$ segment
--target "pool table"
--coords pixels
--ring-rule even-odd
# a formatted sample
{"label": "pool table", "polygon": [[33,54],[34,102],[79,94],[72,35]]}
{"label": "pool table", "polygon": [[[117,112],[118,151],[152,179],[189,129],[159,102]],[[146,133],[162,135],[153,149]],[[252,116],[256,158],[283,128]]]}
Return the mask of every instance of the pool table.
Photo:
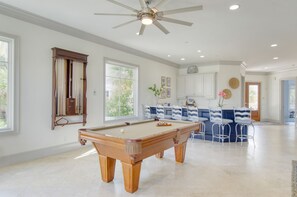
{"label": "pool table", "polygon": [[200,123],[195,123],[182,121],[162,120],[172,125],[168,126],[158,126],[159,120],[147,120],[145,121],[140,121],[97,128],[89,128],[79,129],[79,140],[82,145],[85,145],[86,141],[92,142],[99,156],[100,167],[101,171],[101,177],[104,182],[109,182],[113,180],[114,176],[116,159],[121,160],[125,189],[126,191],[132,193],[138,190],[139,180],[142,160],[155,154],[157,158],[162,158],[164,154],[164,150],[174,147],[175,149],[175,158],[176,162],[183,163],[185,158],[186,144],[189,137],[192,131],[199,131],[200,127]]}

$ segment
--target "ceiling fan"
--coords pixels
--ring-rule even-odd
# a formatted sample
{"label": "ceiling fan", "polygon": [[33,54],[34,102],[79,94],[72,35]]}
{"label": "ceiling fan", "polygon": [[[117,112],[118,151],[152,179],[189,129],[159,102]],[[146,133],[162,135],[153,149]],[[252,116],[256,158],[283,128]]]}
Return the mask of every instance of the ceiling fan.
{"label": "ceiling fan", "polygon": [[142,22],[141,29],[140,27],[139,35],[143,35],[146,26],[149,25],[153,24],[159,28],[163,33],[167,34],[170,32],[158,21],[164,21],[172,23],[174,23],[187,26],[191,26],[193,23],[188,22],[171,18],[165,17],[163,16],[180,13],[189,12],[195,11],[204,9],[202,5],[183,8],[163,11],[159,11],[159,9],[167,0],[160,0],[158,4],[155,6],[151,8],[150,5],[152,0],[139,0],[140,5],[142,10],[138,10],[114,0],[105,0],[114,4],[132,11],[135,13],[133,14],[127,14],[105,13],[95,13],[95,15],[100,15],[121,16],[133,16],[137,18],[135,19],[113,27],[115,29],[139,20]]}

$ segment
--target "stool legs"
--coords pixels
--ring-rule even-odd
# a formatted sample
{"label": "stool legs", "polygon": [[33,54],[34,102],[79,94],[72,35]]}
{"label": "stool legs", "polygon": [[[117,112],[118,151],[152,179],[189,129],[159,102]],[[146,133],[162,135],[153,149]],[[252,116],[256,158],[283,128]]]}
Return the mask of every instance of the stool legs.
{"label": "stool legs", "polygon": [[[227,140],[228,138],[229,143],[231,143],[231,126],[228,124],[213,123],[212,128],[212,142],[213,144],[214,138],[218,138],[220,143],[221,141],[223,145],[226,138]],[[217,125],[218,125],[218,134],[215,134],[214,130],[214,126]],[[228,135],[225,134],[225,127],[228,126]]]}

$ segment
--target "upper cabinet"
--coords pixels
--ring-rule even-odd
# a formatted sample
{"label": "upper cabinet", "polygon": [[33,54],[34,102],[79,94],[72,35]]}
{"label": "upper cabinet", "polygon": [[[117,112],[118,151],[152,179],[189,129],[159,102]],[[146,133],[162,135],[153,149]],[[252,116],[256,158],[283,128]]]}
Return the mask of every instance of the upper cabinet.
{"label": "upper cabinet", "polygon": [[186,76],[184,75],[179,75],[177,78],[177,98],[180,99],[184,98],[186,95],[186,89],[185,91],[186,83]]}
{"label": "upper cabinet", "polygon": [[216,83],[216,74],[214,73],[208,73],[202,74],[198,73],[200,74],[195,74],[179,75],[177,78],[177,98],[179,99],[183,99],[187,96],[194,97],[204,97],[208,99],[215,99]]}
{"label": "upper cabinet", "polygon": [[88,55],[83,54],[62,49],[58,48],[52,48],[53,54],[52,79],[52,130],[57,126],[64,126],[70,124],[81,124],[85,125],[87,116],[87,100],[86,96],[87,84],[86,73],[87,59]]}
{"label": "upper cabinet", "polygon": [[207,73],[205,74],[204,75],[203,83],[204,89],[204,97],[207,99],[215,99],[216,97],[216,73]]}

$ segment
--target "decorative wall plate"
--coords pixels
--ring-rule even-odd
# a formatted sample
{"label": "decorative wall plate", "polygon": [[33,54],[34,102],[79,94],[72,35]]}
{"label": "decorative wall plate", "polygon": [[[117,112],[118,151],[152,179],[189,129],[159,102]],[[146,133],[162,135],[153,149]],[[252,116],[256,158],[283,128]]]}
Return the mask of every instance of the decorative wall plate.
{"label": "decorative wall plate", "polygon": [[223,98],[225,99],[226,99],[226,100],[231,98],[232,96],[231,90],[229,89],[224,89],[223,92],[227,95]]}
{"label": "decorative wall plate", "polygon": [[239,86],[239,80],[236,78],[231,78],[229,81],[229,86],[233,89],[237,89]]}

